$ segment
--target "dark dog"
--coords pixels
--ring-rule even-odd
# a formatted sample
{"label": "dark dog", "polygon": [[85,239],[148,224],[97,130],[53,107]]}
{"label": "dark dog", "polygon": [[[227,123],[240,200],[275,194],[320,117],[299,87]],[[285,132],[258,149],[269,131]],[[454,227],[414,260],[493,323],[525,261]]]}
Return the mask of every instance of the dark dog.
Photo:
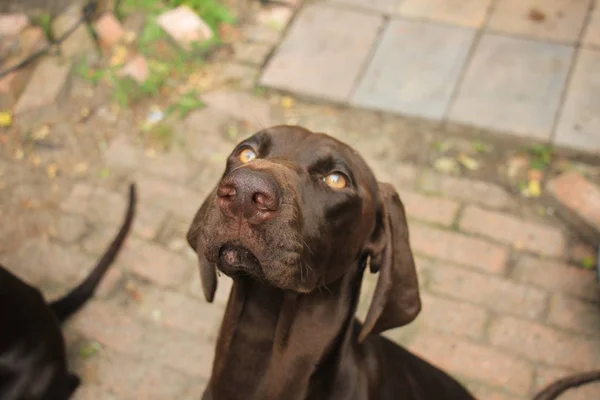
{"label": "dark dog", "polygon": [[[224,175],[197,213],[187,235],[190,246],[197,252],[204,293],[208,302],[212,301],[217,283],[216,267],[234,280],[217,343],[212,375],[203,400],[258,399],[262,400],[329,399],[432,399],[475,399],[470,393],[448,374],[376,333],[411,323],[421,308],[416,271],[409,243],[408,230],[403,206],[392,185],[377,182],[363,159],[348,146],[324,134],[315,134],[298,127],[281,126],[264,130],[239,144],[229,157]],[[365,268],[380,274],[365,322],[361,324],[354,317]]]}
{"label": "dark dog", "polygon": [[38,289],[30,286],[0,266],[0,400],[64,400],[69,399],[80,383],[79,378],[68,371],[65,345],[60,326],[63,322],[80,308],[94,293],[103,276],[116,257],[130,229],[134,215],[136,198],[135,185],[130,185],[129,203],[124,222],[118,234],[88,277],[64,297],[48,304]]}

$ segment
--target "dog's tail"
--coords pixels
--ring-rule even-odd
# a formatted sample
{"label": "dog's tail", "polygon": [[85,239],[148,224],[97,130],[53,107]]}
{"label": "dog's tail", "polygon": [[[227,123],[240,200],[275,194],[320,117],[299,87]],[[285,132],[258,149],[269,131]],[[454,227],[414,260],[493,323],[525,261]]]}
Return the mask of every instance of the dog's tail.
{"label": "dog's tail", "polygon": [[564,392],[569,389],[597,381],[600,381],[600,369],[595,371],[585,372],[572,375],[555,381],[538,393],[534,398],[534,400],[551,400],[555,399]]}
{"label": "dog's tail", "polygon": [[93,296],[98,285],[106,272],[115,259],[127,236],[131,227],[135,212],[136,200],[136,189],[135,184],[131,184],[129,188],[129,202],[124,221],[117,235],[89,275],[76,287],[63,297],[49,304],[57,319],[62,323],[80,308]]}

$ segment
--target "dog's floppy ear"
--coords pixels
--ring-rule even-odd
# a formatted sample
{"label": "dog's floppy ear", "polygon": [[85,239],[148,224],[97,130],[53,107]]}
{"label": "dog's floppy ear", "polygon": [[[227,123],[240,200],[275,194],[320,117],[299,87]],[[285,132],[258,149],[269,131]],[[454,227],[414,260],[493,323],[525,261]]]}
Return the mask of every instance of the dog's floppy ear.
{"label": "dog's floppy ear", "polygon": [[217,286],[217,279],[216,268],[213,264],[209,263],[205,256],[200,244],[200,226],[204,218],[204,217],[208,203],[207,199],[202,205],[196,214],[188,231],[187,236],[188,243],[197,254],[200,274],[203,291],[206,299],[209,303],[213,301]]}
{"label": "dog's floppy ear", "polygon": [[372,272],[380,271],[374,294],[366,318],[359,336],[361,342],[370,334],[375,334],[393,328],[405,325],[413,321],[421,310],[421,305],[416,270],[409,242],[409,233],[403,204],[393,186],[386,183],[379,183],[379,191],[382,204],[377,219],[377,224],[368,247],[370,258],[370,267]]}

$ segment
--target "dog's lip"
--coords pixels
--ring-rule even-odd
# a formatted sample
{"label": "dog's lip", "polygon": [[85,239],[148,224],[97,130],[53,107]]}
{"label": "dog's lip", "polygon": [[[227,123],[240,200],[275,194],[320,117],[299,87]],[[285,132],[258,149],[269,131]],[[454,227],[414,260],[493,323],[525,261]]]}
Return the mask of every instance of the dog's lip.
{"label": "dog's lip", "polygon": [[238,244],[226,243],[221,245],[218,253],[221,266],[230,269],[241,269],[250,271],[260,269],[260,264],[257,258],[247,247]]}

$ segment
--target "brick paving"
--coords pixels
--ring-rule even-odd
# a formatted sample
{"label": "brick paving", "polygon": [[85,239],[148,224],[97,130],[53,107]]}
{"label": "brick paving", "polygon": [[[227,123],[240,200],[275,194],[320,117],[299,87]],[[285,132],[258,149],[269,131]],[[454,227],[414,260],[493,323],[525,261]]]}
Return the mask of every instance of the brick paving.
{"label": "brick paving", "polygon": [[315,0],[301,8],[283,41],[267,64],[260,81],[263,85],[310,97],[444,123],[450,126],[468,126],[504,136],[530,139],[596,155],[600,153],[600,120],[597,116],[600,94],[598,63],[600,55],[600,3],[596,0],[468,0]]}
{"label": "brick paving", "polygon": [[[194,256],[184,239],[193,215],[222,172],[226,155],[237,141],[262,126],[281,122],[296,123],[329,133],[355,146],[382,179],[394,184],[407,205],[412,247],[415,252],[424,306],[421,315],[409,326],[384,333],[463,381],[481,400],[525,399],[550,380],[581,369],[600,368],[600,289],[594,272],[575,264],[578,259],[597,256],[594,249],[577,240],[572,230],[551,215],[536,212],[540,204],[527,202],[496,182],[463,174],[446,174],[433,171],[430,142],[411,142],[435,135],[432,128],[373,113],[297,102],[293,107],[281,107],[281,95],[257,96],[252,87],[263,60],[237,54],[220,69],[244,71],[235,88],[227,87],[202,95],[208,107],[193,112],[175,126],[173,147],[165,151],[150,151],[137,137],[139,117],[129,109],[115,115],[98,89],[90,91],[89,83],[75,78],[68,102],[74,108],[53,129],[46,140],[62,141],[62,148],[37,148],[42,164],[30,162],[29,155],[17,157],[9,142],[0,146],[0,195],[2,199],[0,261],[28,280],[40,286],[49,299],[58,296],[84,276],[116,230],[124,209],[127,183],[132,180],[138,183],[139,205],[133,232],[96,297],[68,323],[65,330],[73,369],[81,375],[84,383],[75,398],[81,400],[199,399],[210,372],[216,336],[231,282],[222,275],[213,305],[204,302]],[[394,12],[397,1],[332,0],[314,7],[349,7],[332,20],[341,21],[348,15],[365,25],[365,30],[347,29],[358,49],[367,52],[377,30],[384,29],[377,12]],[[440,1],[404,1],[399,14],[470,27],[483,26],[490,1],[466,1],[463,8],[448,7],[446,13],[439,14]],[[270,49],[277,43],[283,33],[280,27],[251,24],[242,27],[244,45]],[[346,95],[356,70],[348,69],[331,81],[320,76],[322,85],[333,85],[332,96]],[[600,385],[595,384],[560,397],[569,400],[600,399]],[[329,50],[322,52],[317,64],[305,72],[311,77],[329,62],[348,61],[343,53],[328,54]],[[363,317],[376,280],[368,276],[357,313]],[[83,105],[95,109],[85,128],[72,119]],[[59,175],[52,179],[44,169],[50,161],[58,164]],[[424,101],[430,107],[444,96],[436,91]],[[551,27],[530,31],[543,37],[554,37]],[[408,151],[414,148],[420,157],[407,157]],[[88,164],[85,173],[77,170],[82,161]],[[573,36],[565,27],[560,34],[565,38]],[[327,47],[341,44],[334,36]],[[324,17],[312,10],[315,20]],[[296,59],[299,70],[305,60]],[[276,62],[266,68],[277,70]]]}

